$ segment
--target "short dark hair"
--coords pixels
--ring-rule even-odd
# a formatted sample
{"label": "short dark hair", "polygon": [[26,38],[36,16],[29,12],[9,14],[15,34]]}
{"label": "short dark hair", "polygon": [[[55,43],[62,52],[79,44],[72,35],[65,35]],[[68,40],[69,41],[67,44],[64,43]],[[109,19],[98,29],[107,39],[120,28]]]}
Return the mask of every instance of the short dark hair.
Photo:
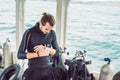
{"label": "short dark hair", "polygon": [[120,71],[118,72],[113,76],[112,80],[120,80]]}
{"label": "short dark hair", "polygon": [[45,26],[45,25],[47,22],[52,26],[56,25],[55,24],[55,20],[53,16],[53,15],[50,14],[45,12],[44,14],[43,12],[43,16],[42,16],[40,21],[43,26]]}

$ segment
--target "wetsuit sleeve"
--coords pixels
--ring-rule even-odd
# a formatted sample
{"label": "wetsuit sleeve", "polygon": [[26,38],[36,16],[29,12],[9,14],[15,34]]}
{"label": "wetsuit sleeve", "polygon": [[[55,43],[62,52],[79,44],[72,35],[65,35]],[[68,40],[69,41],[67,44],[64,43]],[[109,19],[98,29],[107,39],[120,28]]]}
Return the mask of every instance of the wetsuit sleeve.
{"label": "wetsuit sleeve", "polygon": [[26,59],[26,53],[27,55],[26,50],[28,45],[30,34],[28,29],[24,34],[20,45],[18,50],[17,57],[19,59]]}
{"label": "wetsuit sleeve", "polygon": [[54,49],[56,50],[56,54],[52,57],[56,57],[59,56],[59,47],[57,41],[55,32],[54,31],[52,32],[53,34],[52,46],[53,48]]}

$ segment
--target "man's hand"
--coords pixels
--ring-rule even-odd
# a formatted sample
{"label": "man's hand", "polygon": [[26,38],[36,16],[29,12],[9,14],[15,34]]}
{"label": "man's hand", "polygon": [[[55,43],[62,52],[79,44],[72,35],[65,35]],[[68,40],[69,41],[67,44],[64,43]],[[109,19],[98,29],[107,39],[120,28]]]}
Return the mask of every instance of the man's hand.
{"label": "man's hand", "polygon": [[41,50],[45,47],[42,45],[38,45],[33,48],[35,52],[39,53],[40,51]]}
{"label": "man's hand", "polygon": [[45,49],[47,48],[46,47],[42,45],[38,45],[34,47],[34,51],[41,57],[44,56],[48,56],[49,55],[49,51]]}
{"label": "man's hand", "polygon": [[51,55],[52,56],[56,54],[56,50],[48,47],[46,47],[42,45],[38,45],[34,47],[34,51],[36,52],[28,52],[26,56],[28,59],[35,58],[35,57],[39,57]]}
{"label": "man's hand", "polygon": [[45,47],[46,51],[48,51],[51,56],[55,55],[56,54],[56,50],[51,48],[46,47],[46,49]]}
{"label": "man's hand", "polygon": [[40,55],[38,56],[48,56],[50,53],[51,56],[55,55],[56,51],[57,50],[47,47],[46,47],[42,45],[38,45],[34,47],[34,51]]}

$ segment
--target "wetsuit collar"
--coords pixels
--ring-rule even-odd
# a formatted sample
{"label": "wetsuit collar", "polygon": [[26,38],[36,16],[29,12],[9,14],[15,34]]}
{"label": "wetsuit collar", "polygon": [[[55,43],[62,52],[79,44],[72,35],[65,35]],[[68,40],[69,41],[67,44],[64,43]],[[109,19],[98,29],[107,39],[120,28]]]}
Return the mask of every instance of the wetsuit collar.
{"label": "wetsuit collar", "polygon": [[47,34],[45,34],[40,30],[39,26],[39,22],[37,22],[35,26],[37,30],[38,31],[43,34],[45,35]]}

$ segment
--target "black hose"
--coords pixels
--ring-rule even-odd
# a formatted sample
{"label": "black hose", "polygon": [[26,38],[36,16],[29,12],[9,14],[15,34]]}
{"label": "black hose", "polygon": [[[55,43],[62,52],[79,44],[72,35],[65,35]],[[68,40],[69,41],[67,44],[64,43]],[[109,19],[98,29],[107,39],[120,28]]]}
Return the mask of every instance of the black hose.
{"label": "black hose", "polygon": [[21,68],[19,64],[14,64],[10,66],[4,70],[0,76],[0,80],[22,80],[20,78],[21,72]]}

